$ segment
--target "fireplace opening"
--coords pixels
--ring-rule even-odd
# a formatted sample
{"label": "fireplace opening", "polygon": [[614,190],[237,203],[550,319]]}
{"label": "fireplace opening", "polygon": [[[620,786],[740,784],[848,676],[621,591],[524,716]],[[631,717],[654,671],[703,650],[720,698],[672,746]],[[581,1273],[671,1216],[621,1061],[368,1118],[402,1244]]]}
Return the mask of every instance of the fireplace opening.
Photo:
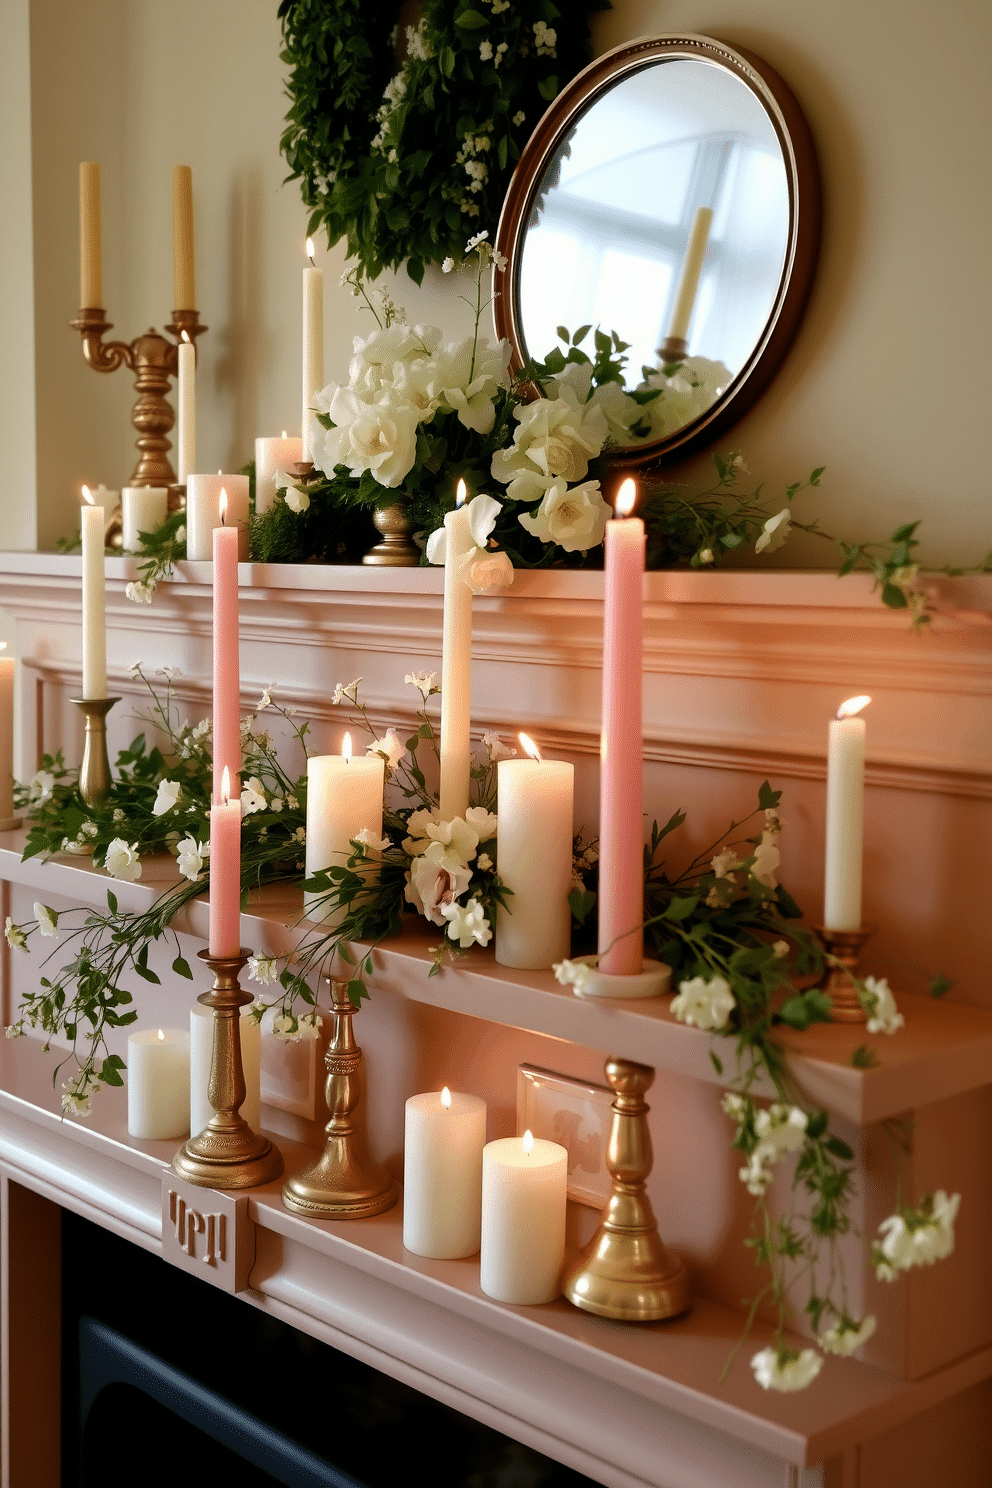
{"label": "fireplace opening", "polygon": [[389,1488],[421,1477],[441,1488],[595,1488],[593,1480],[436,1401],[190,1275],[68,1211],[62,1213],[63,1488],[105,1488],[106,1483],[140,1483],[143,1488],[173,1488],[177,1482],[237,1483],[239,1488]]}

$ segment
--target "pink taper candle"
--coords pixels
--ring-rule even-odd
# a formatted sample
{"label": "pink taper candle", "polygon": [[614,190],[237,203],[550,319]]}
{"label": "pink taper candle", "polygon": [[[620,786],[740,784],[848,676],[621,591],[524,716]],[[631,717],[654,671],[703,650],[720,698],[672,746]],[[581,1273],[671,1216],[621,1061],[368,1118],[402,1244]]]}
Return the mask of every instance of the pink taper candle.
{"label": "pink taper candle", "polygon": [[636,494],[633,480],[624,481],[615,504],[615,518],[606,524],[605,563],[599,865],[599,970],[612,975],[637,975],[643,970],[643,936],[639,928],[643,919],[642,692],[642,594],[645,563],[645,530],[642,520],[629,516]]}
{"label": "pink taper candle", "polygon": [[[230,777],[230,795],[240,797],[240,688],[238,588],[238,531],[236,526],[222,526],[213,530],[213,800],[220,800],[222,776],[226,768]],[[226,517],[226,494],[221,492],[221,521]]]}
{"label": "pink taper candle", "polygon": [[240,949],[240,896],[241,804],[238,798],[230,800],[230,776],[226,767],[223,772],[220,803],[212,805],[210,812],[209,943],[209,954],[215,958],[236,956]]}

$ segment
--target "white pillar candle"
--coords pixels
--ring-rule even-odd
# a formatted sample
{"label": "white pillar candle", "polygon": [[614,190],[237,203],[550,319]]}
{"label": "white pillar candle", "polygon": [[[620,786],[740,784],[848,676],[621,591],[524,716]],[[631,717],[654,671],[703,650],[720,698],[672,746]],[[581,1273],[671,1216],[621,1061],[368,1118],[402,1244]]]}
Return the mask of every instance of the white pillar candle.
{"label": "white pillar candle", "polygon": [[482,1098],[445,1090],[415,1095],[405,1102],[405,1122],[403,1208],[403,1245],[415,1254],[440,1259],[451,1259],[474,1255],[479,1251],[481,1236],[482,1153],[485,1144],[487,1108]]}
{"label": "white pillar candle", "polygon": [[520,735],[521,741],[534,758],[501,760],[498,765],[498,871],[509,893],[507,907],[497,906],[495,959],[504,966],[535,969],[547,968],[569,955],[572,914],[567,900],[572,884],[574,765],[563,761],[544,761],[526,735]]}
{"label": "white pillar candle", "polygon": [[567,1151],[563,1146],[525,1134],[523,1138],[502,1139],[488,1144],[483,1151],[481,1261],[481,1289],[496,1300],[517,1304],[538,1304],[553,1300],[560,1294],[560,1277],[564,1258],[567,1170]]}
{"label": "white pillar candle", "polygon": [[314,266],[314,248],[312,240],[308,238],[306,246],[310,263],[303,271],[302,358],[302,461],[311,460],[310,443],[310,423],[314,396],[324,385],[323,358],[323,272]]}
{"label": "white pillar candle", "polygon": [[[0,829],[14,818],[13,797],[14,686],[16,666],[15,657],[0,656]],[[1,642],[0,651],[6,650],[6,642]]]}
{"label": "white pillar candle", "polygon": [[[190,1009],[190,1068],[189,1131],[194,1137],[205,1129],[214,1112],[207,1098],[212,1057],[214,1022],[212,1010],[197,1003]],[[243,1011],[240,1020],[241,1048],[246,1094],[239,1112],[254,1132],[260,1131],[260,1085],[261,1027],[249,1011]]]}
{"label": "white pillar candle", "polygon": [[672,339],[686,339],[695,302],[698,285],[707,247],[709,234],[714,214],[711,208],[699,207],[695,214],[687,246],[668,335]]}
{"label": "white pillar candle", "polygon": [[81,507],[82,585],[82,696],[86,701],[107,697],[106,680],[105,578],[104,561],[105,557],[104,536],[105,517],[103,507],[91,504]]}
{"label": "white pillar candle", "polygon": [[464,481],[458,481],[458,507],[443,518],[446,535],[444,574],[439,802],[441,818],[445,820],[464,815],[468,807],[471,762],[470,748],[472,622],[472,593],[461,574],[460,559],[476,545],[471,531]]}
{"label": "white pillar candle", "polygon": [[[351,758],[350,736],[346,735],[342,755],[311,756],[308,762],[307,828],[306,835],[306,877],[335,866],[344,867],[353,851],[350,843],[365,829],[377,838],[381,838],[385,763],[381,755]],[[304,913],[316,922],[334,925],[343,917],[340,909],[328,903],[321,894],[304,893]]]}
{"label": "white pillar candle", "polygon": [[255,514],[260,515],[269,509],[275,500],[276,491],[273,478],[279,470],[291,473],[293,465],[303,460],[301,438],[287,436],[284,430],[281,438],[261,437],[255,439]]}
{"label": "white pillar candle", "polygon": [[[213,530],[224,525],[238,528],[239,561],[247,562],[248,553],[249,480],[247,476],[219,473],[215,475],[205,474],[190,474],[187,478],[187,557],[192,560],[208,560],[212,558]],[[228,499],[226,524],[221,521],[221,496],[225,491]]]}
{"label": "white pillar candle", "polygon": [[184,329],[178,349],[177,358],[178,371],[177,380],[177,480],[179,485],[185,485],[196,463],[196,430],[195,377],[196,357],[195,348]]}
{"label": "white pillar candle", "polygon": [[128,1132],[133,1137],[164,1140],[185,1136],[189,1130],[190,1100],[190,1039],[187,1030],[167,1029],[150,1029],[131,1034],[128,1039],[127,1082]]}
{"label": "white pillar candle", "polygon": [[828,739],[824,927],[831,930],[858,930],[861,925],[864,766],[865,760],[866,725],[864,718],[855,716],[872,700],[865,695],[842,702],[836,718],[829,723]]}
{"label": "white pillar candle", "polygon": [[140,532],[151,533],[165,522],[168,512],[168,487],[125,487],[121,494],[122,522],[122,545],[126,552],[138,552],[144,547],[140,539]]}

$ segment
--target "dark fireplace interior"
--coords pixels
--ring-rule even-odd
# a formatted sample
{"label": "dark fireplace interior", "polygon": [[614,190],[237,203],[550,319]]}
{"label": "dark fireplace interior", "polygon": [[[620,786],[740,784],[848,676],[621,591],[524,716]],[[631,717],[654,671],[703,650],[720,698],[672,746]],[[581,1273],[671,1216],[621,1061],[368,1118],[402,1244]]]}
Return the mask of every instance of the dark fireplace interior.
{"label": "dark fireplace interior", "polygon": [[592,1480],[327,1346],[65,1210],[62,1221],[63,1488],[93,1488],[132,1483],[151,1488],[190,1483],[247,1488],[391,1488],[418,1481],[439,1488],[594,1488]]}

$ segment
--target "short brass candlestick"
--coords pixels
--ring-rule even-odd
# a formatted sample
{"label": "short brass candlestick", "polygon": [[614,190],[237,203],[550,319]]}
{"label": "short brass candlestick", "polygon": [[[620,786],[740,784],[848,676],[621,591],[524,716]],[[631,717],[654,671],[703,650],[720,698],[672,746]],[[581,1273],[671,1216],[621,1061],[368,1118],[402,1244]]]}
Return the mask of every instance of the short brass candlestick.
{"label": "short brass candlestick", "polygon": [[212,990],[198,997],[200,1004],[213,1010],[213,1037],[208,1099],[214,1113],[203,1132],[189,1138],[173,1159],[173,1171],[192,1184],[224,1190],[252,1187],[277,1178],[284,1169],[281,1154],[267,1138],[252,1131],[239,1112],[246,1096],[241,1050],[240,1009],[253,1001],[251,994],[240,989],[239,976],[249,957],[243,950],[233,957],[217,958],[202,950],[198,956],[210,968],[214,978]]}
{"label": "short brass candlestick", "polygon": [[627,1321],[654,1321],[685,1313],[691,1303],[688,1274],[682,1261],[664,1246],[644,1187],[654,1161],[647,1121],[648,1106],[643,1097],[655,1078],[653,1068],[612,1056],[605,1063],[606,1078],[616,1095],[605,1163],[614,1182],[601,1225],[581,1256],[566,1269],[562,1279],[562,1292],[575,1306],[600,1316]]}
{"label": "short brass candlestick", "polygon": [[851,979],[856,974],[861,949],[873,933],[874,926],[862,926],[855,930],[836,930],[817,927],[817,932],[831,961],[818,986],[832,999],[831,1021],[847,1023],[866,1023],[867,1015]]}
{"label": "short brass candlestick", "polygon": [[113,372],[124,363],[134,374],[137,397],[132,413],[132,422],[138,433],[139,458],[127,484],[134,486],[170,486],[175,484],[176,476],[168,457],[170,442],[166,436],[174,423],[174,412],[166,397],[171,379],[178,372],[178,343],[184,331],[191,342],[208,328],[199,323],[196,309],[174,309],[172,322],[165,328],[175,336],[175,343],[170,342],[153,328],[129,343],[121,341],[103,342],[104,333],[113,328],[101,307],[80,308],[76,319],[70,323],[81,334],[85,359],[96,371]]}
{"label": "short brass candlestick", "polygon": [[421,552],[412,539],[415,524],[409,515],[409,503],[403,498],[387,497],[376,504],[372,514],[372,522],[384,539],[362,556],[362,565],[377,566],[418,566],[421,558]]}
{"label": "short brass candlestick", "polygon": [[89,700],[78,698],[70,699],[85,715],[85,728],[83,755],[78,778],[80,794],[85,804],[92,807],[98,806],[108,794],[112,781],[107,745],[106,718],[111,708],[120,698],[116,696]]}
{"label": "short brass candlestick", "polygon": [[366,1218],[386,1211],[398,1201],[398,1187],[385,1169],[368,1152],[364,1119],[356,1115],[361,1097],[363,1055],[354,1038],[352,1019],[355,1011],[347,992],[347,983],[331,980],[333,1023],[332,1036],[324,1061],[328,1072],[325,1094],[331,1118],[326,1127],[327,1140],[321,1157],[306,1170],[288,1179],[283,1188],[283,1203],[290,1209],[310,1216],[341,1219]]}
{"label": "short brass candlestick", "polygon": [[668,337],[657,350],[663,366],[669,366],[684,361],[688,353],[688,341],[684,338]]}

